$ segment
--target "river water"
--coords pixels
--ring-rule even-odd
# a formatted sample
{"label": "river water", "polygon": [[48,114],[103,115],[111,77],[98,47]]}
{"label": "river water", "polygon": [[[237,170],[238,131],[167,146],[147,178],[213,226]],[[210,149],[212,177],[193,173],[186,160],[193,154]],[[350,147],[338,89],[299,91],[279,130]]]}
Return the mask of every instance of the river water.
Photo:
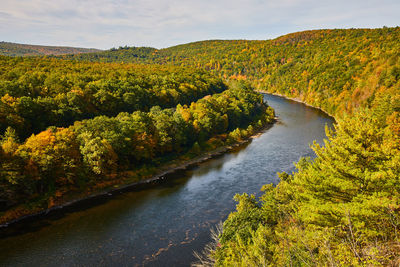
{"label": "river water", "polygon": [[169,177],[166,182],[152,187],[118,195],[95,205],[86,205],[77,210],[69,212],[61,216],[53,216],[33,223],[20,234],[0,239],[0,266],[189,266],[195,259],[192,251],[200,251],[210,240],[210,228],[226,218],[235,207],[233,196],[237,193],[252,193],[260,196],[260,188],[265,183],[278,183],[277,172],[285,171],[291,173],[294,169],[293,163],[303,156],[315,157],[309,146],[315,139],[320,144],[325,136],[324,127],[332,125],[333,120],[322,112],[299,103],[276,96],[264,95],[265,100],[275,109],[279,122],[248,144],[232,152],[206,162],[189,170],[181,171]]}

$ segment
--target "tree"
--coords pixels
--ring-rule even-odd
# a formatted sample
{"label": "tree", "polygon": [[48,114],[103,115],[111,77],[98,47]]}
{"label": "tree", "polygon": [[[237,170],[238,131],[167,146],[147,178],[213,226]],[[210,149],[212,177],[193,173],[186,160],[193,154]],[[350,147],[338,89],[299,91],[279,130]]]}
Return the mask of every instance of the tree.
{"label": "tree", "polygon": [[89,132],[83,132],[77,137],[80,141],[80,151],[83,156],[83,161],[89,168],[94,173],[98,175],[103,174],[109,174],[115,172],[118,158],[110,144],[107,141],[107,140],[92,136]]}

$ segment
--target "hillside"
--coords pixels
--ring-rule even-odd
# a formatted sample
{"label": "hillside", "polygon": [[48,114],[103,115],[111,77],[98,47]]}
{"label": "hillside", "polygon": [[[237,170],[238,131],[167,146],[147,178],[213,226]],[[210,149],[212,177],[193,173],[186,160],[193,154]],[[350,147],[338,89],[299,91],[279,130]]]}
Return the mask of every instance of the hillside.
{"label": "hillside", "polygon": [[96,53],[66,56],[73,59],[89,61],[106,61],[169,64],[202,68],[225,78],[242,79],[250,80],[256,88],[270,92],[278,93],[299,99],[313,105],[324,109],[331,114],[341,114],[345,112],[351,112],[361,106],[366,106],[372,102],[376,93],[391,87],[393,82],[398,80],[400,64],[397,60],[400,47],[400,27],[379,29],[319,30],[307,31],[289,34],[272,40],[260,41],[234,40],[213,40],[196,42],[158,50],[150,48],[124,48]]}
{"label": "hillside", "polygon": [[0,55],[11,56],[27,56],[50,55],[76,54],[95,52],[99,52],[101,50],[90,48],[78,48],[74,47],[54,46],[46,46],[38,45],[22,44],[6,42],[0,42]]}

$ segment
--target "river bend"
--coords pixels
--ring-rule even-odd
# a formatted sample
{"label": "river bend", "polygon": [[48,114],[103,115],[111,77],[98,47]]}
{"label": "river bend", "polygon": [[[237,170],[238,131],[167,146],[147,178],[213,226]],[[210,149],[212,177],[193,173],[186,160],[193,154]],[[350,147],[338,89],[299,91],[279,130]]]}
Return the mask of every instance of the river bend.
{"label": "river bend", "polygon": [[235,206],[233,199],[235,193],[254,193],[259,197],[261,185],[268,183],[278,183],[277,172],[283,171],[290,172],[294,171],[293,163],[303,156],[315,157],[309,146],[316,139],[320,144],[325,137],[324,128],[332,125],[333,120],[322,112],[299,103],[276,96],[264,95],[265,100],[275,109],[279,121],[252,142],[232,152],[206,162],[192,169],[178,172],[168,178],[166,182],[147,189],[143,189],[118,195],[98,205],[90,205],[56,218],[50,217],[31,225],[25,233],[0,239],[0,266],[189,266],[194,259],[193,251],[200,251],[209,240],[209,229],[220,221],[225,219]]}

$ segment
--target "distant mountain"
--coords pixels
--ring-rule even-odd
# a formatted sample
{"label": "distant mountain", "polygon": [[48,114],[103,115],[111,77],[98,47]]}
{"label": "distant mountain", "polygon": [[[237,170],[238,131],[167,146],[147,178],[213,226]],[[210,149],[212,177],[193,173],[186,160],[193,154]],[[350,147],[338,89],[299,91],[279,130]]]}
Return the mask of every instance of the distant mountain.
{"label": "distant mountain", "polygon": [[58,58],[69,59],[86,61],[97,62],[119,62],[142,63],[161,63],[155,59],[159,57],[158,52],[160,51],[155,48],[149,47],[132,47],[124,46],[126,47],[113,48],[103,51],[96,51],[93,53],[69,54],[70,55],[61,56]]}
{"label": "distant mountain", "polygon": [[54,46],[31,45],[27,44],[22,44],[6,42],[0,42],[0,55],[11,56],[25,56],[48,55],[56,55],[73,54],[77,54],[95,52],[99,52],[102,50],[90,48],[78,48],[74,47]]}

